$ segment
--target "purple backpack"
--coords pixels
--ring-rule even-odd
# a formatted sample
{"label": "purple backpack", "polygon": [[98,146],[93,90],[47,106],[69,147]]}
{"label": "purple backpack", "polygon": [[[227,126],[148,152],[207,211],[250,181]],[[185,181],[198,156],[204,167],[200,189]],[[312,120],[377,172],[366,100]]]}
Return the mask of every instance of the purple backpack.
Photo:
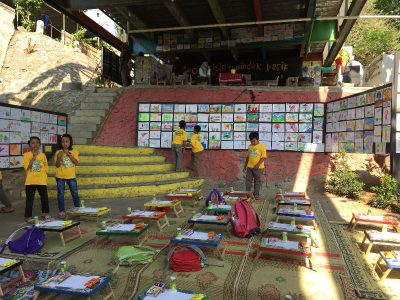
{"label": "purple backpack", "polygon": [[[26,226],[19,229],[13,232],[7,240],[0,251],[0,254],[2,254],[7,246],[8,246],[11,252],[14,253],[27,255],[28,254],[33,254],[39,252],[43,248],[45,236],[43,231],[39,228],[34,225],[30,227]],[[24,234],[14,241],[12,240],[19,230],[27,230]]]}
{"label": "purple backpack", "polygon": [[208,196],[205,204],[207,208],[212,201],[214,203],[212,204],[218,205],[222,204],[226,204],[226,203],[223,197],[221,192],[217,189],[213,189]]}

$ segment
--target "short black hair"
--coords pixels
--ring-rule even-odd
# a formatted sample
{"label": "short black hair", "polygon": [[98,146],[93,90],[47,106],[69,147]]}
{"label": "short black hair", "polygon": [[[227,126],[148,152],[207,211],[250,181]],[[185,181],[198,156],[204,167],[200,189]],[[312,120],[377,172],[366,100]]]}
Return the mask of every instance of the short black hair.
{"label": "short black hair", "polygon": [[195,125],[194,128],[194,132],[200,132],[201,131],[201,127],[199,125]]}
{"label": "short black hair", "polygon": [[28,145],[30,145],[31,141],[34,139],[38,140],[41,145],[41,141],[39,137],[37,136],[32,136],[29,138]]}
{"label": "short black hair", "polygon": [[70,141],[70,147],[69,145],[68,150],[72,150],[73,148],[72,149],[73,143],[73,139],[71,135],[66,133],[65,135],[64,133],[61,137],[61,138],[58,143],[58,147],[59,149],[63,149],[61,141],[63,140],[61,139],[65,137],[68,138]]}
{"label": "short black hair", "polygon": [[186,126],[186,122],[184,120],[180,120],[182,121],[179,121],[179,128],[185,128]]}
{"label": "short black hair", "polygon": [[259,136],[258,132],[251,132],[249,135],[250,142],[252,139],[256,139],[259,140]]}

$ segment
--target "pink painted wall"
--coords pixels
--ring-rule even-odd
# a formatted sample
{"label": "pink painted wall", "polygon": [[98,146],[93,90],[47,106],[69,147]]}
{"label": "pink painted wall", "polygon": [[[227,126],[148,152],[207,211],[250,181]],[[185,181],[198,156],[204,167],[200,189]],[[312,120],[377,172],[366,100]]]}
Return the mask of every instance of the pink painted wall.
{"label": "pink painted wall", "polygon": [[[230,103],[236,99],[235,103],[252,103],[250,91],[244,91],[245,87],[216,87],[212,88],[188,86],[189,87],[168,87],[130,88],[123,92],[104,124],[95,142],[97,145],[136,146],[136,130],[137,102],[207,103]],[[326,174],[328,170],[329,160],[329,155],[287,152],[270,152],[267,161],[266,180],[273,182],[295,177],[298,171],[310,170],[310,176]],[[247,155],[246,151],[220,150],[206,150],[202,156],[202,170],[200,175],[207,176],[214,181],[232,182],[242,176],[241,165]],[[339,88],[324,89],[304,88],[291,89],[287,88],[263,89],[258,89],[251,87],[255,97],[254,102],[328,102],[332,100],[351,95],[349,92],[345,93]],[[167,161],[172,161],[171,151],[164,149],[158,149],[157,153],[167,157]],[[185,166],[189,166],[190,154],[188,150],[184,159]]]}

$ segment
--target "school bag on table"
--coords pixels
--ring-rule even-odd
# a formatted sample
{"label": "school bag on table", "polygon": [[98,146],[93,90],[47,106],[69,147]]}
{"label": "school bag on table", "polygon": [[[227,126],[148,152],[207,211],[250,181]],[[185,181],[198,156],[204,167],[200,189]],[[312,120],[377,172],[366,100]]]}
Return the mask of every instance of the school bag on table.
{"label": "school bag on table", "polygon": [[[0,251],[0,254],[2,254],[7,246],[12,253],[23,254],[25,255],[30,254],[38,253],[43,248],[44,244],[45,235],[43,231],[39,227],[32,225],[31,227],[27,226],[20,228],[12,233],[6,241]],[[13,241],[13,238],[17,235],[18,231],[27,230],[24,234],[17,239]]]}
{"label": "school bag on table", "polygon": [[260,223],[259,218],[253,207],[245,200],[240,200],[235,203],[232,207],[229,216],[230,220],[233,230],[234,234],[238,237],[242,237],[247,238],[260,233]]}
{"label": "school bag on table", "polygon": [[215,205],[226,204],[226,203],[223,197],[221,192],[217,189],[213,189],[209,194],[206,200],[206,202],[205,204],[207,208],[211,202],[212,203]]}

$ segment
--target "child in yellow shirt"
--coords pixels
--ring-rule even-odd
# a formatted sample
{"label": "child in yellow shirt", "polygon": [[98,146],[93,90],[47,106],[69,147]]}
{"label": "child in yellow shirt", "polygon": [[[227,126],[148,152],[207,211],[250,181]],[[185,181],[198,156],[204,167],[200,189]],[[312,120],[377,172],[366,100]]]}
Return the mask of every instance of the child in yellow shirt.
{"label": "child in yellow shirt", "polygon": [[199,134],[200,130],[201,132],[201,128],[199,125],[195,125],[194,128],[194,133],[191,138],[190,142],[192,146],[191,161],[191,168],[194,172],[194,176],[197,177],[199,176],[199,172],[200,156],[202,152],[204,149],[202,144],[201,143],[201,137]]}
{"label": "child in yellow shirt", "polygon": [[41,199],[42,217],[46,219],[50,219],[49,212],[49,208],[47,188],[47,179],[48,163],[45,154],[41,153],[40,150],[41,143],[40,138],[36,136],[32,136],[29,140],[28,144],[31,150],[23,155],[23,166],[26,172],[25,188],[26,192],[26,197],[25,218],[27,222],[33,222],[32,215],[32,211],[34,198],[36,190],[38,190]]}
{"label": "child in yellow shirt", "polygon": [[73,137],[69,134],[64,134],[61,138],[59,145],[59,149],[55,154],[54,159],[56,167],[57,196],[59,212],[59,218],[65,218],[65,207],[64,203],[65,183],[67,183],[72,197],[73,201],[75,207],[80,207],[80,202],[76,178],[76,166],[78,163],[79,158],[79,154],[78,150],[72,148],[73,144]]}
{"label": "child in yellow shirt", "polygon": [[246,178],[245,182],[246,186],[246,191],[251,191],[253,183],[254,181],[254,196],[256,200],[260,198],[261,178],[262,174],[265,167],[264,164],[267,154],[265,145],[259,143],[259,136],[258,132],[250,132],[249,138],[251,143],[248,148],[248,153],[244,167],[243,171],[246,172]]}
{"label": "child in yellow shirt", "polygon": [[186,126],[186,122],[182,119],[179,123],[179,129],[174,132],[173,137],[172,146],[173,158],[174,156],[175,171],[179,171],[177,172],[183,171],[182,163],[183,153],[184,152],[181,151],[185,149],[183,144],[187,141],[187,133],[185,130]]}

